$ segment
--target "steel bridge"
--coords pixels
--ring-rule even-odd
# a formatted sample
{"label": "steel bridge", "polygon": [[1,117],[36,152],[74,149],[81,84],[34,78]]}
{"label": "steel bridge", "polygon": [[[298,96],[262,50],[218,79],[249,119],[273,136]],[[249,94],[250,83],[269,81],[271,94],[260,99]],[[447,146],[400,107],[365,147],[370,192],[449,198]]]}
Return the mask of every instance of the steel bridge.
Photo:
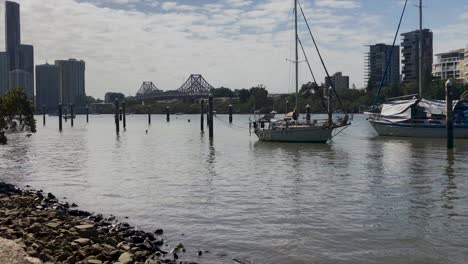
{"label": "steel bridge", "polygon": [[190,76],[182,86],[176,90],[166,91],[159,90],[152,82],[143,82],[143,83],[136,95],[136,98],[141,99],[159,99],[163,100],[172,99],[195,99],[199,98],[208,97],[210,90],[214,88],[205,80],[201,74],[191,74]]}

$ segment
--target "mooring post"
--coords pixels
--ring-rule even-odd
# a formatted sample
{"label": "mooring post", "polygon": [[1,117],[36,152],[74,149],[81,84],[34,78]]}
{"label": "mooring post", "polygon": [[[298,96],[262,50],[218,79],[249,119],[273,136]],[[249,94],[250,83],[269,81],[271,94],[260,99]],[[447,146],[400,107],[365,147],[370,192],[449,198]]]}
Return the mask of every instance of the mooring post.
{"label": "mooring post", "polygon": [[42,107],[43,121],[43,126],[47,125],[46,124],[46,108],[44,104]]}
{"label": "mooring post", "polygon": [[74,105],[72,104],[70,104],[70,115],[71,127],[75,126],[74,125]]}
{"label": "mooring post", "polygon": [[151,109],[149,105],[147,111],[148,109],[148,124],[151,125]]}
{"label": "mooring post", "polygon": [[229,123],[231,123],[232,125],[233,121],[233,107],[230,103],[229,108]]}
{"label": "mooring post", "polygon": [[213,137],[213,97],[210,93],[209,98],[209,109],[208,107],[209,115],[209,138],[212,139]]}
{"label": "mooring post", "polygon": [[59,120],[59,131],[62,131],[62,104],[59,104],[58,108]]}
{"label": "mooring post", "polygon": [[447,137],[447,148],[449,149],[454,149],[453,126],[453,82],[450,78],[446,83],[445,87],[446,89],[446,117]]}
{"label": "mooring post", "polygon": [[124,100],[122,103],[123,120],[123,127],[125,131],[126,128],[126,103]]}
{"label": "mooring post", "polygon": [[311,108],[309,104],[306,106],[306,117],[307,123],[310,123],[311,119]]}
{"label": "mooring post", "polygon": [[285,111],[286,115],[289,111],[290,106],[289,105],[289,100],[287,100],[286,103],[286,113]]}
{"label": "mooring post", "polygon": [[64,114],[64,119],[66,123],[68,120],[68,104],[65,105]]}
{"label": "mooring post", "polygon": [[201,107],[200,108],[201,114],[200,119],[201,117],[200,127],[202,134],[204,131],[204,99],[201,99],[200,102]]}
{"label": "mooring post", "polygon": [[120,131],[119,112],[119,100],[117,99],[115,99],[115,122],[116,128],[116,132],[118,135]]}
{"label": "mooring post", "polygon": [[123,111],[122,107],[120,107],[119,112],[119,120],[122,121],[123,121]]}
{"label": "mooring post", "polygon": [[87,105],[86,108],[86,122],[89,123],[89,105]]}
{"label": "mooring post", "polygon": [[168,106],[166,106],[166,121],[169,122],[170,122],[170,107]]}

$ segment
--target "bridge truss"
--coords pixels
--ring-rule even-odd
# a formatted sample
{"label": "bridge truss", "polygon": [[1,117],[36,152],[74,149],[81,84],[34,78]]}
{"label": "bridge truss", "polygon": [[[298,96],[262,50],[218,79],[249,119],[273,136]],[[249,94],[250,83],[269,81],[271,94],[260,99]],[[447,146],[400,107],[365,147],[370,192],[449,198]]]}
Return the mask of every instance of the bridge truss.
{"label": "bridge truss", "polygon": [[153,82],[143,82],[139,90],[136,95],[138,97],[146,97],[158,94],[160,94],[162,91],[157,88]]}
{"label": "bridge truss", "polygon": [[189,78],[187,80],[177,91],[187,95],[208,96],[210,92],[210,90],[214,88],[205,80],[201,74],[191,74]]}

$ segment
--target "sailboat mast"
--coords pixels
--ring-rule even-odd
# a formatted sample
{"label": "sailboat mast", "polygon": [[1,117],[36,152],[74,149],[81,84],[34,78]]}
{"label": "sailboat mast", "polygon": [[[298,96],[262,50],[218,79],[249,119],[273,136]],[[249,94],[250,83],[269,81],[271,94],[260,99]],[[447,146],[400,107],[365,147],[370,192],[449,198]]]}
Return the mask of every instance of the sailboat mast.
{"label": "sailboat mast", "polygon": [[423,26],[422,22],[423,22],[422,4],[422,0],[420,0],[419,3],[419,30],[420,28],[419,37],[419,85],[419,95],[422,99],[422,93],[423,75],[423,42],[424,38],[423,33]]}
{"label": "sailboat mast", "polygon": [[295,111],[298,111],[298,85],[299,87],[298,72],[299,61],[298,54],[298,17],[297,0],[293,0],[295,1],[294,14],[295,12],[295,76],[296,80],[295,87]]}

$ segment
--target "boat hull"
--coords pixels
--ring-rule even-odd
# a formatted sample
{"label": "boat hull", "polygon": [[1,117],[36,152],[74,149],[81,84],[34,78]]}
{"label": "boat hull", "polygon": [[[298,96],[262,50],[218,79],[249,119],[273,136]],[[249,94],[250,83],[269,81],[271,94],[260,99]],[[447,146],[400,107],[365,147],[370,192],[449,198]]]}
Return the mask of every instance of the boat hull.
{"label": "boat hull", "polygon": [[[388,123],[376,121],[369,120],[371,124],[377,133],[381,136],[409,137],[416,138],[447,138],[447,131],[446,126],[442,125],[435,125],[413,124],[392,123]],[[468,125],[454,125],[454,138],[463,139],[468,139]]]}
{"label": "boat hull", "polygon": [[293,142],[316,143],[325,143],[331,139],[333,129],[329,128],[317,127],[307,127],[303,128],[297,128],[279,129],[273,130],[275,129],[256,129],[255,133],[261,141],[282,142]]}

